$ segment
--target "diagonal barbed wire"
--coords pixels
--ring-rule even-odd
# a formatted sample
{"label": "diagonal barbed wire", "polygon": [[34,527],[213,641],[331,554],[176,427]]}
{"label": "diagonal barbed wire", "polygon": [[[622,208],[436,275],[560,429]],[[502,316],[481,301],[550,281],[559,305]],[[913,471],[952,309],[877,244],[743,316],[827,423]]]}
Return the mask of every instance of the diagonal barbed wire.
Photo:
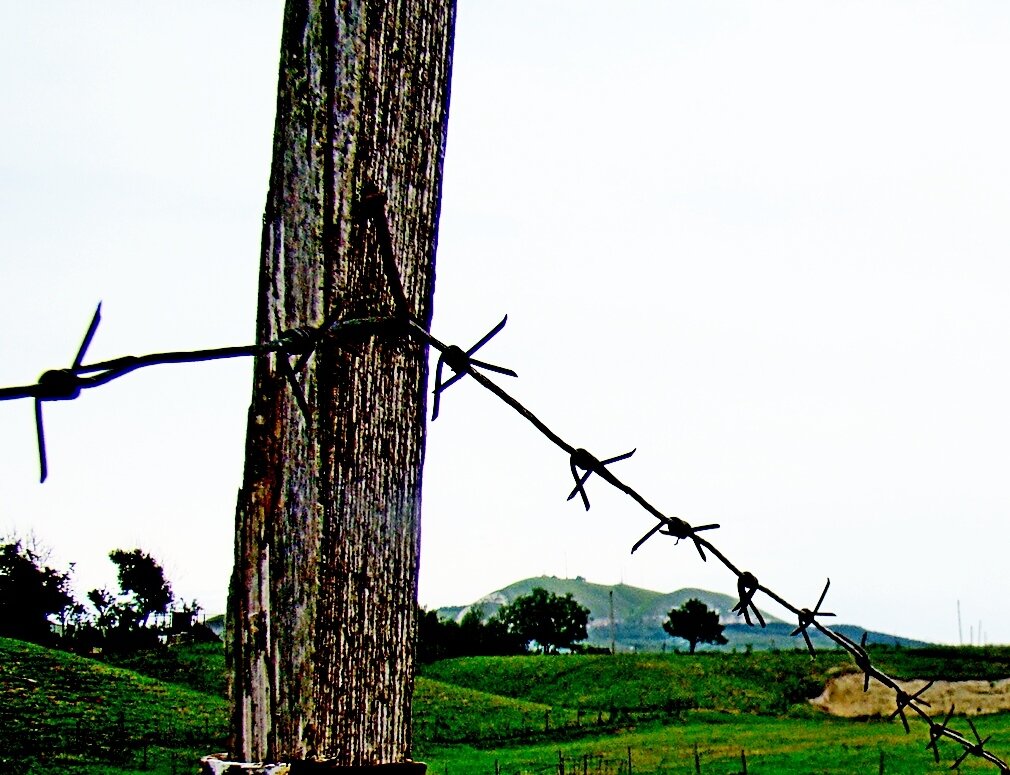
{"label": "diagonal barbed wire", "polygon": [[[930,703],[922,697],[933,684],[932,680],[910,695],[896,680],[874,665],[867,649],[865,632],[858,643],[824,625],[819,619],[836,615],[821,609],[831,585],[829,578],[813,608],[796,606],[761,582],[754,573],[740,569],[708,539],[698,534],[720,528],[719,524],[692,525],[680,517],[664,514],[607,467],[630,457],[635,450],[601,460],[587,450],[567,442],[525,406],[481,371],[489,371],[516,378],[515,371],[473,358],[474,354],[505,328],[507,316],[467,350],[440,341],[412,315],[398,274],[383,193],[369,186],[356,209],[356,216],[374,225],[384,271],[393,301],[393,314],[343,319],[334,311],[320,325],[286,330],[276,340],[250,345],[127,356],[84,365],[84,360],[101,318],[100,302],[70,368],[44,371],[35,384],[0,389],[0,401],[34,398],[41,478],[44,482],[48,472],[42,420],[42,403],[77,399],[82,391],[104,385],[139,369],[156,365],[190,363],[238,357],[259,357],[277,353],[278,365],[307,420],[312,414],[297,380],[297,373],[304,369],[313,352],[323,343],[336,343],[363,335],[391,334],[411,338],[439,351],[433,394],[433,420],[438,417],[442,392],[466,376],[516,411],[552,443],[568,455],[569,469],[575,485],[567,500],[579,495],[587,511],[591,507],[585,486],[592,474],[629,496],[657,521],[631,548],[632,553],[658,534],[692,542],[703,562],[711,555],[737,578],[738,601],[732,610],[742,615],[748,625],[753,626],[752,613],[762,628],[766,621],[753,599],[759,592],[795,616],[797,625],[790,635],[801,635],[812,658],[817,654],[808,631],[814,629],[849,654],[864,677],[864,692],[874,680],[895,693],[895,709],[889,719],[900,718],[907,734],[910,730],[906,710],[928,725],[928,749],[940,762],[939,741],[943,738],[962,746],[952,768],[956,769],[969,755],[993,764],[1002,775],[1010,775],[1010,765],[985,747],[992,736],[982,738],[971,719],[967,719],[974,741],[949,726],[955,710],[953,704],[940,722],[929,713]],[[454,376],[442,381],[444,366],[451,368]]]}

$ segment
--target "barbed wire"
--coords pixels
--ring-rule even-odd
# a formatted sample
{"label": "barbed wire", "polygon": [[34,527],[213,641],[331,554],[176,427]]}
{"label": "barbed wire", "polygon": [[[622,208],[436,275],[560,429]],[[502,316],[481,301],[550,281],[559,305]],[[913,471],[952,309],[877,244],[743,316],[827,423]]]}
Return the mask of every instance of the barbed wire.
{"label": "barbed wire", "polygon": [[[819,619],[836,615],[821,609],[831,585],[829,578],[813,608],[796,606],[757,579],[754,573],[742,570],[700,533],[720,528],[719,524],[692,525],[683,519],[663,513],[607,467],[632,456],[636,450],[603,459],[569,443],[482,371],[517,377],[515,371],[473,358],[474,354],[505,328],[507,315],[467,351],[439,340],[413,316],[401,282],[393,250],[384,194],[373,187],[367,187],[354,215],[371,223],[376,230],[383,270],[393,302],[393,314],[341,319],[335,310],[319,326],[295,328],[282,333],[277,339],[259,344],[122,357],[84,365],[84,359],[101,319],[100,302],[70,368],[45,371],[34,385],[0,388],[0,401],[34,398],[41,482],[46,480],[48,471],[42,416],[42,403],[77,399],[84,390],[104,385],[137,370],[151,366],[277,354],[279,367],[307,420],[312,414],[297,378],[313,353],[322,343],[336,343],[365,335],[391,334],[412,338],[440,352],[435,370],[432,421],[439,416],[442,393],[467,376],[513,409],[569,457],[569,469],[575,485],[567,500],[579,495],[586,510],[591,508],[586,485],[592,474],[629,496],[657,521],[631,548],[632,554],[657,534],[692,542],[703,562],[711,555],[737,578],[738,601],[732,610],[743,616],[748,625],[753,626],[752,613],[762,628],[767,624],[753,599],[759,592],[796,616],[797,625],[790,635],[802,637],[812,659],[817,655],[808,631],[813,628],[849,654],[864,677],[864,693],[873,680],[883,685],[895,694],[895,708],[888,720],[900,719],[907,734],[911,732],[906,711],[913,713],[929,726],[927,749],[940,761],[939,740],[947,739],[963,747],[951,769],[957,768],[969,755],[998,766],[1001,775],[1010,775],[1010,765],[986,748],[991,736],[982,738],[972,720],[966,717],[975,741],[948,726],[956,708],[952,705],[940,722],[929,713],[930,704],[923,696],[934,682],[930,681],[910,695],[897,681],[872,664],[864,633],[859,643],[827,627]],[[454,376],[442,381],[444,366],[451,368]]]}

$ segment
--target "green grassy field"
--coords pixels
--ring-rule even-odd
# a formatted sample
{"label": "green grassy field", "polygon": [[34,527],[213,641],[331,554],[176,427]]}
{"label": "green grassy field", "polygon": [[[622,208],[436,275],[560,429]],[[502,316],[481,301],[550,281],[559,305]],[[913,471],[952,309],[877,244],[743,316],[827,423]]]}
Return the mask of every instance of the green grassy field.
{"label": "green grassy field", "polygon": [[[748,773],[822,773],[826,775],[848,775],[879,772],[881,751],[886,773],[915,774],[948,772],[959,750],[951,743],[940,743],[941,763],[936,765],[924,744],[929,738],[922,724],[906,737],[900,724],[881,722],[855,722],[832,719],[777,718],[696,712],[677,724],[654,723],[617,733],[558,743],[542,743],[484,749],[472,746],[433,746],[419,744],[415,757],[426,762],[432,775],[500,772],[504,775],[546,775],[559,772],[559,759],[565,760],[565,773],[626,773],[630,748],[633,773],[644,775],[663,773],[695,773],[695,744],[702,773],[736,774],[742,771],[741,752],[745,753]],[[1010,740],[1010,716],[1004,714],[984,718],[985,734],[993,733],[999,739]],[[969,759],[960,769],[965,772],[999,772],[993,766]]]}
{"label": "green grassy field", "polygon": [[639,717],[697,708],[746,713],[780,714],[820,692],[829,675],[852,662],[839,652],[825,652],[814,662],[803,652],[766,652],[723,654],[710,652],[692,656],[677,654],[561,655],[548,658],[529,656],[490,658],[477,657],[448,660],[422,668],[422,676],[443,682],[538,703],[597,714],[601,711]]}
{"label": "green grassy field", "polygon": [[[695,752],[702,773],[741,773],[743,751],[750,773],[878,773],[882,751],[886,773],[946,772],[959,752],[952,742],[941,743],[941,764],[925,749],[929,727],[913,720],[912,734],[906,736],[899,722],[845,721],[826,717],[808,706],[805,698],[818,694],[830,675],[853,669],[850,659],[839,653],[822,652],[814,662],[801,652],[756,652],[743,654],[493,657],[449,660],[424,667],[415,689],[415,757],[428,763],[430,773],[503,773],[507,775],[566,773],[627,775],[629,749],[634,773],[695,773]],[[198,756],[223,749],[226,735],[225,667],[221,646],[187,646],[110,665],[16,641],[0,639],[0,773],[47,775],[54,773],[194,773]],[[896,677],[981,678],[990,680],[1010,676],[1010,649],[875,650],[874,661]],[[1010,714],[996,714],[976,720],[982,735],[994,734],[991,750],[1010,756]],[[997,772],[992,766],[969,759],[962,771]],[[970,735],[966,721],[955,717],[952,727]]]}
{"label": "green grassy field", "polygon": [[92,660],[14,640],[0,639],[0,773],[58,773],[84,771],[85,762],[89,773],[143,771],[144,762],[162,772],[189,772],[198,756],[224,748],[227,706],[225,698]]}

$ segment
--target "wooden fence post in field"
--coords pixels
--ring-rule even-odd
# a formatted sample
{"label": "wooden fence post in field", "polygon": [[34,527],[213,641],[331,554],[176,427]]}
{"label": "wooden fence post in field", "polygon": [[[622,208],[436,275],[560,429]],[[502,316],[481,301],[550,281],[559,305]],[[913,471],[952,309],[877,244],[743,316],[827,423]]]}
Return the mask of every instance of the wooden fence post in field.
{"label": "wooden fence post in field", "polygon": [[[230,757],[242,762],[323,761],[344,767],[407,763],[410,757],[416,591],[426,398],[426,348],[397,329],[365,334],[351,344],[323,342],[299,365],[297,353],[257,359],[248,420],[244,479],[237,502],[235,562],[230,591],[228,645],[232,707]],[[425,327],[430,319],[455,7],[454,0],[287,0],[284,17],[272,169],[263,223],[257,330],[258,341],[276,340],[287,332],[342,317],[389,316],[397,311],[380,254],[379,217],[385,200],[396,264],[410,311]],[[372,196],[372,219],[362,217],[364,195],[378,191],[385,197]]]}

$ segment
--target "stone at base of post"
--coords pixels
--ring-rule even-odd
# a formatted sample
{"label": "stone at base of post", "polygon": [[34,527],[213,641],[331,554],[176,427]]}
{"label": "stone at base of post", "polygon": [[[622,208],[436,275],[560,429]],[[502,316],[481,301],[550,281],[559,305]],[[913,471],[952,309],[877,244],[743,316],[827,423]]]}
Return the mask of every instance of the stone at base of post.
{"label": "stone at base of post", "polygon": [[212,754],[201,759],[201,775],[368,775],[372,772],[376,775],[423,775],[426,771],[426,764],[412,761],[371,765],[349,766],[340,766],[322,761],[297,761],[285,763],[246,763],[229,761],[226,754]]}

